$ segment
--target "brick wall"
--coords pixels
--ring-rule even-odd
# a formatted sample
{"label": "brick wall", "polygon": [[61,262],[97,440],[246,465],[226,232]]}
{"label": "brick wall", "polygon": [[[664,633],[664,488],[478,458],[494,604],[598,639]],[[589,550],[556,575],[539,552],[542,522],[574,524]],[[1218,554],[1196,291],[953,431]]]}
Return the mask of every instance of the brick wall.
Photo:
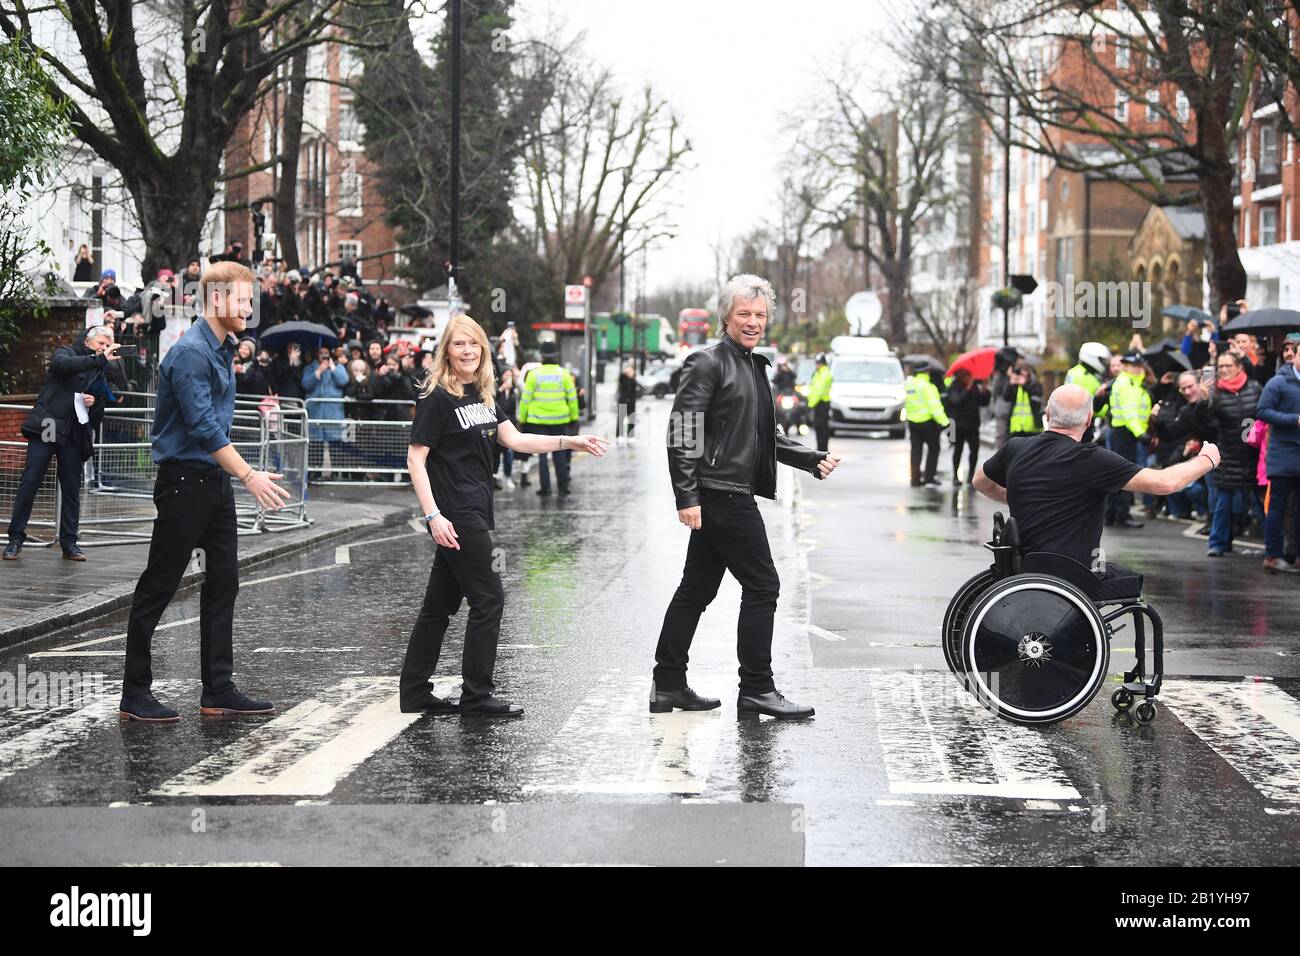
{"label": "brick wall", "polygon": [[[13,376],[10,391],[16,394],[37,393],[44,381],[49,361],[57,347],[73,343],[85,329],[86,304],[84,300],[60,299],[51,302],[47,314],[40,318],[30,317],[20,319],[19,337],[8,350],[0,353],[0,365]],[[0,396],[0,403],[10,402],[11,398]]]}

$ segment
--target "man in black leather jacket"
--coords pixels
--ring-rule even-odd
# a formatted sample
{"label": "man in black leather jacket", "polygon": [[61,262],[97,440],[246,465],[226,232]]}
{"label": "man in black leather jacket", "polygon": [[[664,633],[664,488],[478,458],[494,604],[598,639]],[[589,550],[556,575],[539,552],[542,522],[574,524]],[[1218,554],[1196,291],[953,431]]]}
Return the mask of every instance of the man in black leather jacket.
{"label": "man in black leather jacket", "polygon": [[[102,395],[103,374],[108,362],[119,358],[110,331],[100,326],[89,329],[76,344],[56,348],[39,397],[20,429],[29,442],[24,470],[15,499],[3,558],[10,561],[19,558],[34,502],[51,460],[57,457],[59,486],[62,498],[59,537],[64,559],[85,561],[85,553],[77,544],[83,463],[92,454],[92,430],[103,415],[103,404],[97,401],[96,390]],[[78,412],[77,397],[82,397],[82,412]]]}
{"label": "man in black leather jacket", "polygon": [[715,596],[727,569],[743,586],[737,641],[740,683],[737,716],[811,717],[814,708],[789,702],[776,690],[771,667],[771,647],[779,584],[764,525],[753,496],[775,498],[777,461],[824,478],[834,470],[839,460],[777,433],[773,398],[766,374],[767,359],[751,351],[761,342],[776,299],[769,282],[752,274],[730,278],[719,294],[720,343],[694,352],[686,360],[670,420],[667,457],[680,521],[692,530],[682,580],[666,612],[658,643],[649,709],[653,713],[717,708],[721,701],[696,694],[686,683],[687,656],[700,616]]}

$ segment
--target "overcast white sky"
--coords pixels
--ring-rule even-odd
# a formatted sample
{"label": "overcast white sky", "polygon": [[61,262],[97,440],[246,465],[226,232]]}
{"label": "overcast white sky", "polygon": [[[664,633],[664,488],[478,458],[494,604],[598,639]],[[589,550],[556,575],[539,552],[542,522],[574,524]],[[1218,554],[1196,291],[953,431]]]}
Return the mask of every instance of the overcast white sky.
{"label": "overcast white sky", "polygon": [[812,83],[819,65],[835,60],[846,41],[882,33],[883,0],[538,0],[519,0],[516,9],[517,26],[527,33],[534,24],[540,29],[554,11],[572,28],[586,31],[587,49],[637,86],[647,80],[674,105],[692,142],[692,168],[681,180],[673,196],[679,237],[649,254],[646,283],[652,291],[678,280],[712,280],[714,267],[709,242],[719,234],[735,235],[765,217],[774,218],[773,200],[783,145],[777,135],[780,110],[792,109]]}

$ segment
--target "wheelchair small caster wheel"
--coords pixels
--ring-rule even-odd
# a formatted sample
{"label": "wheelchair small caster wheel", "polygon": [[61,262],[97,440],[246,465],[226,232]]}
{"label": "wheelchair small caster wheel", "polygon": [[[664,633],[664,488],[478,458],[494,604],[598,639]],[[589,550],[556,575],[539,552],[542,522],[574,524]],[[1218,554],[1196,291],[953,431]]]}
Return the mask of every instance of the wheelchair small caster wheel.
{"label": "wheelchair small caster wheel", "polygon": [[1121,712],[1126,711],[1134,704],[1134,694],[1126,688],[1121,687],[1112,694],[1111,701],[1114,707]]}
{"label": "wheelchair small caster wheel", "polygon": [[1156,704],[1152,700],[1146,699],[1137,705],[1134,713],[1138,722],[1144,724],[1149,724],[1154,720],[1157,712]]}

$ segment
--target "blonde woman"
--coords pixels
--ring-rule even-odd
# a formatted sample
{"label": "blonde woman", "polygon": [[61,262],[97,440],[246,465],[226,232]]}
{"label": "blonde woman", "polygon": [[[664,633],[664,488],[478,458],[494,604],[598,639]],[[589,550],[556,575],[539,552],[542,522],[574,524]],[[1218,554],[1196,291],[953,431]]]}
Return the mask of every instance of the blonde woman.
{"label": "blonde woman", "polygon": [[[497,397],[487,337],[481,327],[467,315],[451,318],[438,344],[429,373],[420,391],[408,452],[408,469],[427,529],[437,546],[422,606],[410,636],[400,682],[400,707],[403,712],[456,713],[489,716],[520,716],[524,708],[494,697],[493,672],[505,595],[493,555],[493,445],[498,444],[515,451],[533,454],[578,448],[600,458],[608,442],[599,437],[523,434],[505,417]],[[429,681],[436,668],[449,618],[458,611],[463,598],[470,603],[462,665],[462,692],[458,703],[433,696]]]}

